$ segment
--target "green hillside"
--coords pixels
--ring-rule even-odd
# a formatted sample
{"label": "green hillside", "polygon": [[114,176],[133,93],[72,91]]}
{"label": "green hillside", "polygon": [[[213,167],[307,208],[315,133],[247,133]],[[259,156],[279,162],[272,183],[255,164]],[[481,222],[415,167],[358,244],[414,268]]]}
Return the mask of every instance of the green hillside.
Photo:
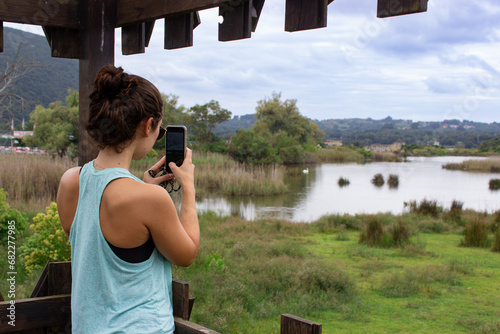
{"label": "green hillside", "polygon": [[21,48],[22,55],[31,60],[36,61],[37,65],[32,71],[19,79],[10,87],[9,92],[19,95],[25,100],[24,105],[18,104],[9,110],[4,112],[0,120],[0,124],[9,123],[13,116],[16,125],[20,123],[24,117],[28,122],[30,113],[38,103],[46,107],[52,102],[59,100],[63,101],[68,93],[68,89],[78,89],[78,60],[54,58],[50,56],[50,48],[45,37],[15,29],[4,27],[4,52],[0,54],[0,72],[4,73],[8,61],[13,59],[20,43],[22,43]]}

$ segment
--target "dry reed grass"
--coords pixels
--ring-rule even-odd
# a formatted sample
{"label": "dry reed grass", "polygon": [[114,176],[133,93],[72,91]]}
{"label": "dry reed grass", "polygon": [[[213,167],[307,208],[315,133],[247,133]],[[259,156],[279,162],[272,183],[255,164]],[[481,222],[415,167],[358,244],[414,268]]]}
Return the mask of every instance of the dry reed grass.
{"label": "dry reed grass", "polygon": [[[266,196],[286,193],[289,191],[284,179],[286,168],[281,165],[251,165],[237,162],[228,156],[223,154],[208,152],[199,152],[197,151],[193,153],[193,162],[196,166],[195,171],[195,185],[197,189],[197,193],[202,193],[208,191],[214,191],[219,192],[225,195],[243,195]],[[132,163],[131,172],[141,178],[145,170],[146,170],[156,162],[157,158],[151,158]]]}
{"label": "dry reed grass", "polygon": [[442,168],[452,170],[474,171],[479,172],[485,172],[500,173],[500,158],[489,158],[487,159],[472,159],[464,161],[460,163],[449,163],[442,166]]}
{"label": "dry reed grass", "polygon": [[13,208],[23,211],[43,211],[45,207],[55,200],[60,179],[63,173],[69,168],[76,165],[76,161],[72,162],[70,158],[59,158],[46,155],[8,154],[2,154],[0,157],[0,188],[7,190],[9,202]]}

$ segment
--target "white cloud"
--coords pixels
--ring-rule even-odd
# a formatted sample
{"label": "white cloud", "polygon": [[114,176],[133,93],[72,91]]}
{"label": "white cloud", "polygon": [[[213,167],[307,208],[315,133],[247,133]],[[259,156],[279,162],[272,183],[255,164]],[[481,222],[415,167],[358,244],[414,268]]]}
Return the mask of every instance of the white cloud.
{"label": "white cloud", "polygon": [[163,50],[163,22],[157,21],[150,46],[144,55],[121,56],[118,31],[116,62],[130,72],[145,76],[157,85],[163,93],[179,95],[179,102],[187,107],[208,102],[213,99],[237,115],[254,113],[257,101],[280,91],[283,99],[296,99],[301,113],[313,119],[356,117],[383,118],[390,115],[394,118],[421,120],[441,120],[455,114],[467,120],[498,121],[500,78],[500,62],[498,55],[500,48],[500,3],[495,0],[433,0],[428,2],[428,12],[383,19],[376,18],[376,0],[336,0],[328,6],[328,28],[291,33],[284,31],[285,1],[266,0],[257,29],[250,39],[228,42],[218,42],[218,9],[200,11],[202,23],[194,32],[194,46],[186,49]]}

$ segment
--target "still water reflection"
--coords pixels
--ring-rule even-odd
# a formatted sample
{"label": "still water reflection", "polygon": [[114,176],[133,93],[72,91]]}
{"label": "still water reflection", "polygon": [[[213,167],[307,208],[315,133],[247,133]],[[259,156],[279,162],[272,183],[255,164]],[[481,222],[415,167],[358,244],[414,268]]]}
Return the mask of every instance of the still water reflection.
{"label": "still water reflection", "polygon": [[[490,178],[500,178],[500,174],[453,171],[442,169],[442,165],[449,162],[460,162],[471,157],[417,157],[403,163],[395,163],[377,162],[365,164],[323,164],[310,167],[308,174],[302,173],[289,177],[287,181],[291,190],[287,195],[264,197],[228,197],[214,196],[197,201],[198,211],[214,211],[223,215],[235,214],[250,220],[265,218],[280,218],[298,222],[311,222],[326,214],[350,214],[388,212],[399,214],[405,212],[404,203],[413,200],[421,201],[422,199],[435,200],[445,208],[449,208],[453,200],[458,200],[464,203],[464,208],[492,212],[500,209],[500,191],[490,191],[488,185]],[[386,181],[391,173],[399,176],[399,186],[391,189],[387,183],[380,187],[373,185],[371,180],[376,173],[381,173]],[[337,180],[341,177],[349,179],[350,183],[347,187],[340,187]]]}

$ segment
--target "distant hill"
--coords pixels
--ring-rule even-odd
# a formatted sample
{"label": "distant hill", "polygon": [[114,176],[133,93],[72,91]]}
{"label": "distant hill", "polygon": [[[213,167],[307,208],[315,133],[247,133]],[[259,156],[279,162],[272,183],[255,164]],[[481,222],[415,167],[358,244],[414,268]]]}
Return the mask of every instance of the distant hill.
{"label": "distant hill", "polygon": [[23,117],[28,121],[30,112],[34,109],[36,105],[42,105],[46,107],[52,102],[59,100],[63,101],[67,95],[68,89],[78,89],[78,60],[55,58],[51,57],[50,52],[50,48],[45,37],[40,35],[30,33],[8,27],[4,27],[4,52],[0,54],[0,72],[4,73],[6,66],[6,62],[14,57],[20,43],[22,43],[21,51],[27,58],[37,61],[38,65],[35,69],[15,82],[10,91],[23,97],[25,101],[24,108],[20,105],[16,106],[8,112],[4,112],[3,116],[0,120],[0,124],[8,123],[13,116],[17,126],[22,121]]}
{"label": "distant hill", "polygon": [[[393,119],[389,116],[381,120],[352,118],[348,119],[332,119],[320,121],[314,120],[325,133],[325,141],[341,141],[345,144],[354,144],[358,146],[365,146],[373,144],[391,144],[395,142],[403,142],[408,145],[414,144],[419,145],[431,145],[456,146],[470,148],[476,147],[486,141],[500,136],[500,123],[484,123],[462,120],[451,119],[440,122],[414,122],[410,120]],[[240,128],[249,129],[256,121],[255,115],[236,116],[232,119],[220,124],[215,128],[214,133],[219,136],[226,139],[236,134]]]}

